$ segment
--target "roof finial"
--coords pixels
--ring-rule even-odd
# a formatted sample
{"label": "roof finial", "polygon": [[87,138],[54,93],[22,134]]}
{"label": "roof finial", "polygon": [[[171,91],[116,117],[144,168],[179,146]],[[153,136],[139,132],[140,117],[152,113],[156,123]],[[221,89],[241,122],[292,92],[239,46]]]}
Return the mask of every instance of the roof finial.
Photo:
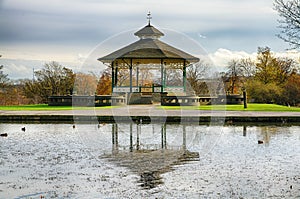
{"label": "roof finial", "polygon": [[148,23],[149,27],[150,26],[150,22],[152,18],[151,15],[150,10],[147,15]]}

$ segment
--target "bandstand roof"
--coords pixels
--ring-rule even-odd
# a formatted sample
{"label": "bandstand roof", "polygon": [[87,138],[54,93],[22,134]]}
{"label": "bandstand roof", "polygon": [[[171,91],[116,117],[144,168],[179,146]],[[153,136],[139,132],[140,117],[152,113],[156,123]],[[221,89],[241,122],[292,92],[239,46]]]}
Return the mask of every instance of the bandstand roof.
{"label": "bandstand roof", "polygon": [[147,63],[156,63],[158,59],[168,60],[172,60],[172,62],[178,61],[182,62],[183,60],[187,62],[186,64],[198,62],[199,58],[193,56],[164,42],[160,41],[159,38],[164,35],[163,33],[151,25],[149,20],[149,24],[138,31],[134,34],[141,39],[107,55],[98,59],[100,61],[104,63],[108,63],[110,64],[114,61],[118,60],[131,59],[138,59],[140,64]]}

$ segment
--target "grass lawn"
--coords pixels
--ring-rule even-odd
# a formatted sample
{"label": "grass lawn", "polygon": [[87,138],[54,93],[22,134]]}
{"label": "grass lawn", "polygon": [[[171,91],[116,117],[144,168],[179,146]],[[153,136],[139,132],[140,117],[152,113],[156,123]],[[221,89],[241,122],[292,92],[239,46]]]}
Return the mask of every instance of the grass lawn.
{"label": "grass lawn", "polygon": [[[198,107],[192,106],[162,106],[163,109],[170,110],[182,109],[191,110],[216,110],[237,111],[275,111],[280,112],[287,111],[300,112],[300,107],[289,107],[280,105],[272,104],[248,104],[248,108],[246,109],[243,108],[243,105],[202,105]],[[0,110],[13,111],[49,111],[70,110],[74,110],[72,109],[81,110],[90,110],[95,108],[98,109],[108,109],[113,108],[116,106],[94,107],[83,107],[61,106],[49,106],[46,104],[39,104],[35,105],[30,105],[8,106],[0,106]]]}
{"label": "grass lawn", "polygon": [[[51,111],[68,110],[74,110],[72,109],[79,110],[85,110],[94,109],[95,107],[81,107],[63,106],[49,106],[46,104],[38,104],[34,105],[24,105],[6,106],[0,106],[0,110],[15,111]],[[98,109],[109,108],[113,108],[113,106],[106,106],[104,107],[97,107],[95,108]]]}
{"label": "grass lawn", "polygon": [[178,109],[182,108],[183,109],[202,110],[217,110],[236,111],[272,111],[283,112],[285,111],[290,112],[288,111],[296,112],[300,112],[300,108],[298,107],[290,107],[274,104],[248,104],[248,108],[246,109],[244,109],[243,105],[202,105],[198,107],[191,107],[185,106],[187,107],[181,106],[183,107],[176,106],[178,107],[167,106],[163,106],[164,109]]}

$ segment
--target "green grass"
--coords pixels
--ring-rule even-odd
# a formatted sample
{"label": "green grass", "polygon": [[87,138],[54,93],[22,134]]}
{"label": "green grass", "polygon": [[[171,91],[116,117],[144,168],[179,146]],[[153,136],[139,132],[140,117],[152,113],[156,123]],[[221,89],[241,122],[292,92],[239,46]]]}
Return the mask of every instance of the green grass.
{"label": "green grass", "polygon": [[6,106],[0,106],[0,110],[11,111],[51,111],[68,110],[74,110],[72,109],[79,110],[88,110],[96,108],[97,109],[109,108],[113,108],[113,106],[97,107],[81,107],[63,106],[49,106],[46,104],[38,104],[34,105],[24,105]]}
{"label": "green grass", "polygon": [[248,104],[248,108],[246,109],[244,109],[243,105],[202,105],[198,107],[192,107],[194,106],[188,107],[189,106],[184,107],[176,106],[178,107],[167,106],[163,106],[164,109],[179,109],[198,110],[217,110],[236,111],[266,111],[285,112],[283,111],[292,112],[300,112],[300,108],[298,107],[290,107],[274,104]]}
{"label": "green grass", "polygon": [[[248,108],[246,109],[243,108],[243,105],[202,105],[198,107],[190,106],[162,106],[163,109],[170,110],[174,109],[199,110],[216,110],[237,111],[273,111],[282,112],[286,111],[291,112],[300,112],[300,107],[289,107],[280,105],[272,104],[248,104]],[[96,107],[81,107],[63,106],[49,106],[46,104],[38,104],[36,105],[30,105],[8,106],[0,106],[0,110],[9,111],[49,111],[70,110],[74,110],[72,109],[81,110],[92,110]],[[95,108],[98,109],[108,109],[116,107],[114,106],[106,106],[104,107],[97,107]]]}

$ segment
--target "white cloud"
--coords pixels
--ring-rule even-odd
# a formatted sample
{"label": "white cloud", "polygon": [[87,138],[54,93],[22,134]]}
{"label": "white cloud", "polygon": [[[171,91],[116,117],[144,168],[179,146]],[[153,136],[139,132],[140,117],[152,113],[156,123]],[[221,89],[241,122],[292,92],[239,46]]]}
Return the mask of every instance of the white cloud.
{"label": "white cloud", "polygon": [[226,49],[221,48],[216,51],[217,52],[211,53],[209,55],[215,66],[219,67],[221,69],[219,70],[224,70],[225,68],[231,60],[236,59],[250,58],[254,60],[256,56],[256,52],[254,53],[248,53],[244,51],[233,51]]}
{"label": "white cloud", "polygon": [[[220,69],[220,71],[222,71],[226,70],[226,67],[230,61],[234,59],[238,59],[249,58],[255,61],[257,56],[257,52],[249,53],[248,53],[244,51],[233,51],[226,49],[221,48],[216,51],[217,52],[211,53],[209,55],[210,59],[213,61],[214,65]],[[294,51],[276,52],[271,52],[273,53],[275,57],[287,57],[295,60],[296,61],[300,62],[300,52],[296,50],[292,50]]]}

